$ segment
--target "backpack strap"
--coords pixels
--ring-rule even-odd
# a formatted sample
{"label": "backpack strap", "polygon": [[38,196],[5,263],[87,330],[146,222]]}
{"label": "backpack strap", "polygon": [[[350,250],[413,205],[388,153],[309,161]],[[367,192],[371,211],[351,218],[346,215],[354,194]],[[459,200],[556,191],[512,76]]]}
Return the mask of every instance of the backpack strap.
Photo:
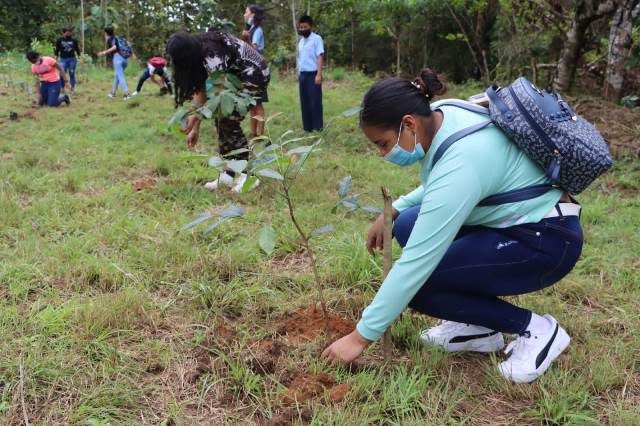
{"label": "backpack strap", "polygon": [[442,106],[453,106],[467,110],[472,112],[479,113],[485,115],[489,115],[489,109],[476,104],[459,100],[453,99],[449,99],[441,102],[435,107],[436,109]]}
{"label": "backpack strap", "polygon": [[523,188],[512,190],[497,194],[492,195],[481,200],[477,205],[481,207],[498,205],[523,201],[536,198],[555,188],[552,184],[539,184]]}
{"label": "backpack strap", "polygon": [[463,138],[492,124],[492,120],[487,120],[465,128],[458,131],[449,136],[438,148],[436,152],[432,161],[432,167],[434,167],[437,161],[442,157],[449,147],[459,140]]}

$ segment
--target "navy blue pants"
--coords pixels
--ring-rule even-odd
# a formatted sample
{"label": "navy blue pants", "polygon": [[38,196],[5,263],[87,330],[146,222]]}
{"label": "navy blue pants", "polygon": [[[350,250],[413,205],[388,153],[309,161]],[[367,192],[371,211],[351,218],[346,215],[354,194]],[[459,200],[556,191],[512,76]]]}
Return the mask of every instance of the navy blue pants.
{"label": "navy blue pants", "polygon": [[315,79],[317,72],[301,72],[299,76],[299,85],[301,112],[302,112],[303,127],[305,131],[319,131],[323,129],[323,116],[322,93],[322,85],[315,85]]}
{"label": "navy blue pants", "polygon": [[[531,312],[500,299],[500,296],[518,295],[537,291],[556,283],[571,271],[580,256],[584,240],[578,216],[565,216],[545,219],[537,223],[520,225],[502,229],[482,227],[463,227],[437,267],[409,304],[412,309],[437,318],[482,326],[498,331],[520,335],[526,330],[531,316]],[[421,207],[415,206],[402,212],[394,222],[393,235],[402,247],[406,245]]]}
{"label": "navy blue pants", "polygon": [[69,78],[70,85],[72,89],[74,88],[76,83],[75,74],[77,63],[77,59],[75,56],[68,58],[60,58],[60,64]]}
{"label": "navy blue pants", "polygon": [[60,105],[64,100],[64,96],[60,96],[60,93],[63,81],[59,80],[55,82],[40,82],[40,93],[41,95],[39,103],[40,106],[47,105],[52,107],[56,107]]}

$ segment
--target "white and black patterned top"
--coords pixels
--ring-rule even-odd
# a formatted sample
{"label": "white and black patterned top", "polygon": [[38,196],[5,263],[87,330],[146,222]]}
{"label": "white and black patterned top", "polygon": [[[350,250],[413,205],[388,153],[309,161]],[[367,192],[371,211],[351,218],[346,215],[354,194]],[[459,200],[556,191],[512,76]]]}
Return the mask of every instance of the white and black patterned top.
{"label": "white and black patterned top", "polygon": [[250,45],[228,33],[215,30],[200,35],[204,57],[204,65],[209,73],[216,72],[231,73],[239,77],[243,84],[243,91],[253,95],[260,94],[266,90],[270,79],[270,71],[266,60]]}

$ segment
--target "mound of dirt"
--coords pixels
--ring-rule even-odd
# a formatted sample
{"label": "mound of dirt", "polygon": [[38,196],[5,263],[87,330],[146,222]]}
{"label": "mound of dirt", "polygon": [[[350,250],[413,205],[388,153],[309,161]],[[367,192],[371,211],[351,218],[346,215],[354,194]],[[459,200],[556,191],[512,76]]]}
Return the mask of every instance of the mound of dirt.
{"label": "mound of dirt", "polygon": [[571,99],[571,104],[576,112],[595,125],[602,134],[609,145],[611,151],[614,156],[618,157],[624,154],[630,154],[636,158],[640,157],[640,113],[631,109],[623,107],[599,98],[587,99],[578,99]]}
{"label": "mound of dirt", "polygon": [[[326,323],[321,309],[312,306],[305,309],[300,309],[284,316],[278,325],[277,332],[282,335],[286,335],[288,339],[293,342],[298,342],[311,341],[325,332],[326,327]],[[329,313],[329,320],[328,331],[329,337],[343,336],[353,331],[355,327],[354,322],[331,313]]]}

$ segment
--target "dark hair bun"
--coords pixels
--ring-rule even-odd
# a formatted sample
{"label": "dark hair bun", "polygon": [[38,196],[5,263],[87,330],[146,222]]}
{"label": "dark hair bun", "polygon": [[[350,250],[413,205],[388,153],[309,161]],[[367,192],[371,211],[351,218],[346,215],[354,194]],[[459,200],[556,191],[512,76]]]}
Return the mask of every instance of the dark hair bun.
{"label": "dark hair bun", "polygon": [[413,83],[418,89],[420,93],[430,99],[432,99],[436,96],[442,95],[446,93],[447,87],[443,77],[438,75],[436,72],[429,68],[425,68],[420,72],[420,76],[415,79]]}

